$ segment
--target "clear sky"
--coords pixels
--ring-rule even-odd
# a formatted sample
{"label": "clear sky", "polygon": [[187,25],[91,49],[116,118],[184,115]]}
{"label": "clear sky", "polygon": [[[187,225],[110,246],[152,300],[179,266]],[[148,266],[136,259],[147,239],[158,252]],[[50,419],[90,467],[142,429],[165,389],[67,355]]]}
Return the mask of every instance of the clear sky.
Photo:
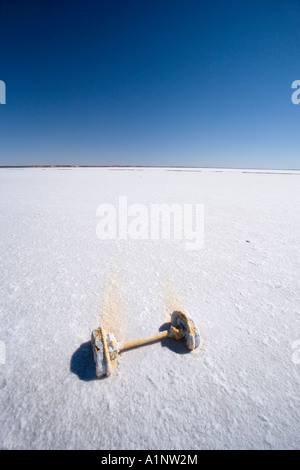
{"label": "clear sky", "polygon": [[300,169],[300,106],[292,103],[292,82],[300,79],[300,2],[296,0],[205,0],[36,0],[0,0],[0,79],[6,83],[6,104],[0,105],[0,165],[62,164],[89,165],[167,165],[184,166]]}

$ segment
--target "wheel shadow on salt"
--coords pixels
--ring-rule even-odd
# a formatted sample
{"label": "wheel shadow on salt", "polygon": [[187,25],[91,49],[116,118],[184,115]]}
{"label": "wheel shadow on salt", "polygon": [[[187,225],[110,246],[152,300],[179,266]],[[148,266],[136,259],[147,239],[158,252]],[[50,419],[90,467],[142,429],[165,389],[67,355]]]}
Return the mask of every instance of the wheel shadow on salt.
{"label": "wheel shadow on salt", "polygon": [[70,365],[70,371],[78,376],[79,379],[85,381],[101,380],[96,375],[95,365],[91,343],[91,340],[81,344],[77,350],[73,354],[71,358]]}
{"label": "wheel shadow on salt", "polygon": [[[165,337],[167,338],[162,338],[161,343],[161,347],[165,347],[178,354],[188,354],[191,352],[186,348],[186,343],[184,339],[177,340],[173,338],[169,337]],[[164,331],[169,330],[171,326],[171,322],[165,322],[159,329],[159,331]]]}

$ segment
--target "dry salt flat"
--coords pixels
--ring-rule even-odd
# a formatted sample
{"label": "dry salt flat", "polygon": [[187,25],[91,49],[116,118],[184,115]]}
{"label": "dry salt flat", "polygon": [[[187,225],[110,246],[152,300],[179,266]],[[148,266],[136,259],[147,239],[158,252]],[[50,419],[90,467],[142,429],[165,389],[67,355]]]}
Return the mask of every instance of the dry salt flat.
{"label": "dry salt flat", "polygon": [[[295,449],[300,447],[300,270],[299,252],[300,232],[300,172],[176,168],[33,168],[31,169],[0,169],[1,269],[0,300],[0,447],[6,449]],[[97,206],[104,203],[117,207],[119,195],[126,196],[129,204],[204,204],[204,244],[200,250],[187,250],[183,240],[100,240],[97,235]],[[111,377],[100,380],[96,378],[90,343],[91,331],[101,323],[121,341],[157,332],[176,308],[188,311],[197,323],[202,337],[202,346],[188,354],[182,345],[170,339],[121,354]]]}

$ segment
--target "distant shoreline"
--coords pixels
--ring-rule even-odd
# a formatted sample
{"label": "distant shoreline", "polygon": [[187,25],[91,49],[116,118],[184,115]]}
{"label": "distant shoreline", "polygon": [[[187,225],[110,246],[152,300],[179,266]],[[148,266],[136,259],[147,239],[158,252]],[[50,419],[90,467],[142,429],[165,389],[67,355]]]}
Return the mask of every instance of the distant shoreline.
{"label": "distant shoreline", "polygon": [[252,168],[246,167],[242,168],[234,167],[207,167],[185,166],[149,165],[0,165],[0,169],[19,168],[83,168],[108,168],[119,169],[128,168],[130,169],[139,168],[143,169],[144,168],[148,169],[153,168],[158,168],[190,169],[203,170],[207,169],[216,170],[230,170],[253,171],[262,171],[266,172],[279,171],[294,171],[292,172],[300,171],[300,169],[272,168]]}

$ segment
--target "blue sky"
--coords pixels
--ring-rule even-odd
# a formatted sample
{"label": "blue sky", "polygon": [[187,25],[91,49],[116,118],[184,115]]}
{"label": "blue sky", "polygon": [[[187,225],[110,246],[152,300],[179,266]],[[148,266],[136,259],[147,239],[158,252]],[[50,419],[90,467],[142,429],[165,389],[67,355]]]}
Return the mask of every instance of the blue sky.
{"label": "blue sky", "polygon": [[258,1],[202,0],[110,0],[36,1],[0,0],[0,79],[6,83],[6,105],[0,105],[0,165],[66,164],[83,165],[164,165],[184,166],[299,169],[300,106],[292,103],[292,82],[300,79],[300,2],[296,0],[264,0]]}

